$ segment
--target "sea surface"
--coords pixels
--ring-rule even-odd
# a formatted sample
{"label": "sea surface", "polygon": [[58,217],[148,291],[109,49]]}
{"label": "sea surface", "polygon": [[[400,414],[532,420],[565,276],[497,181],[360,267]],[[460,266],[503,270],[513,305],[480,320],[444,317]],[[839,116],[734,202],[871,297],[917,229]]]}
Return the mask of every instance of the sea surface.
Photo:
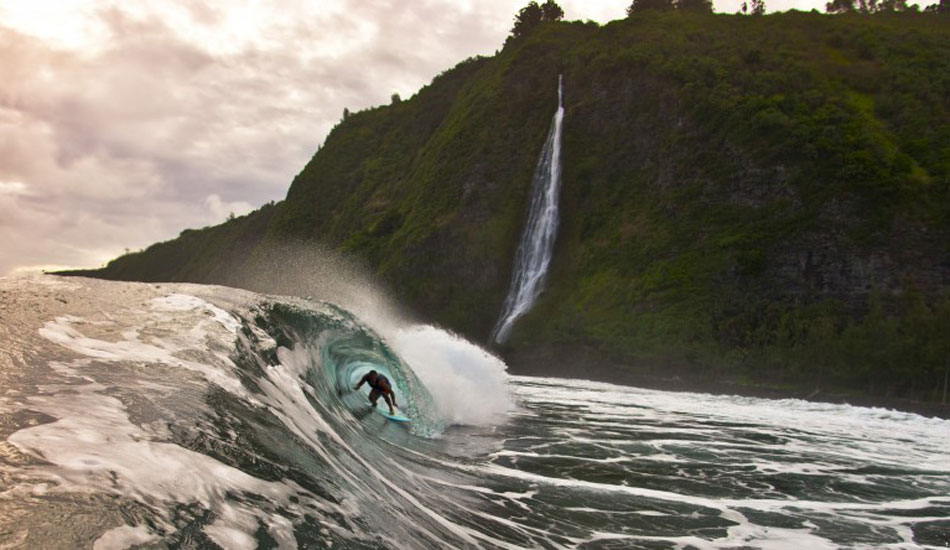
{"label": "sea surface", "polygon": [[[586,381],[508,376],[504,364],[478,346],[437,328],[359,314],[333,303],[200,285],[120,283],[45,275],[0,279],[0,548],[329,548],[838,549],[950,548],[950,421],[888,410],[804,402],[655,391]],[[371,368],[393,380],[399,406],[414,422],[397,424],[374,412],[354,383]]]}

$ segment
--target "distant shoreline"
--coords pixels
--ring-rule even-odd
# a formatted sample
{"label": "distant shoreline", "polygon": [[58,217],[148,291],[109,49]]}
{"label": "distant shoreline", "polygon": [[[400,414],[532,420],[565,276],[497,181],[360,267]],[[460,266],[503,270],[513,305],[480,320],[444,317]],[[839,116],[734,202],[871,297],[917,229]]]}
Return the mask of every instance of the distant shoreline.
{"label": "distant shoreline", "polygon": [[531,356],[523,352],[504,358],[511,374],[516,375],[590,380],[655,390],[726,395],[772,399],[798,399],[814,402],[889,409],[950,420],[950,404],[914,400],[905,398],[842,393],[838,388],[785,388],[764,383],[753,383],[747,384],[713,378],[678,370],[663,376],[628,367],[608,361],[595,359],[588,353],[554,353],[542,356]]}

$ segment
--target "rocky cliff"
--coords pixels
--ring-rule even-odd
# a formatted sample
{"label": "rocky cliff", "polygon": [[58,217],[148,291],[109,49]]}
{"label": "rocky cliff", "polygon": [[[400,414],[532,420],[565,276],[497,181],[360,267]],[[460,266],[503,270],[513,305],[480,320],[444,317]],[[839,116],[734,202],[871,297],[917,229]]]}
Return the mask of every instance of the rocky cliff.
{"label": "rocky cliff", "polygon": [[758,17],[672,13],[642,13],[612,24],[546,23],[526,39],[511,41],[494,57],[468,60],[441,75],[410,99],[353,114],[340,122],[292,184],[284,201],[216,227],[182,233],[181,238],[117,259],[94,275],[112,278],[243,284],[238,275],[287,242],[315,243],[360,259],[397,297],[424,317],[484,342],[503,302],[526,210],[531,176],[557,101],[557,76],[563,74],[565,95],[562,219],[549,285],[536,308],[516,326],[510,343],[497,351],[523,367],[537,369],[559,357],[569,374],[594,362],[609,370],[815,386],[859,387],[871,392],[936,398],[950,350],[950,138],[950,25],[945,17],[916,14],[849,16],[790,13]]}

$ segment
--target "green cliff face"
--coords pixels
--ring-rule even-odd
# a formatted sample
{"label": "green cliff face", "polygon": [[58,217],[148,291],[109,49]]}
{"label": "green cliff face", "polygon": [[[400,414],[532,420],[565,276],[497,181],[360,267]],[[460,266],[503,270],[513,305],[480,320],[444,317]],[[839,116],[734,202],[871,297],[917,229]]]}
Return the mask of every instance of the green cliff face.
{"label": "green cliff face", "polygon": [[524,40],[511,42],[495,57],[469,60],[443,74],[409,100],[352,114],[338,125],[291,186],[285,201],[216,227],[182,233],[180,238],[113,261],[97,276],[144,280],[180,280],[241,284],[232,274],[286,242],[316,242],[364,260],[398,298],[427,318],[484,342],[501,308],[526,211],[531,177],[557,101],[557,76],[563,73],[565,94],[562,219],[549,286],[535,309],[519,322],[503,353],[517,363],[609,361],[617,369],[811,385],[860,387],[873,392],[935,398],[950,354],[950,83],[950,18],[930,15],[830,16],[794,13],[757,17],[670,13],[643,13],[602,27],[578,23],[545,24]]}

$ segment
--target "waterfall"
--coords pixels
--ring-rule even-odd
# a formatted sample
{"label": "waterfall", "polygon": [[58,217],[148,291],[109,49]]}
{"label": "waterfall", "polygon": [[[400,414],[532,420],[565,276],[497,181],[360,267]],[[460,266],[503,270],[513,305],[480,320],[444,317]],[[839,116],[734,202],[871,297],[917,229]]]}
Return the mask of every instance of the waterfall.
{"label": "waterfall", "polygon": [[532,180],[532,195],[528,219],[517,251],[510,288],[504,304],[503,311],[492,331],[491,340],[500,343],[507,341],[514,323],[532,308],[542,290],[550,263],[558,225],[558,198],[561,182],[561,147],[562,125],[564,113],[562,76],[558,77],[558,106]]}

